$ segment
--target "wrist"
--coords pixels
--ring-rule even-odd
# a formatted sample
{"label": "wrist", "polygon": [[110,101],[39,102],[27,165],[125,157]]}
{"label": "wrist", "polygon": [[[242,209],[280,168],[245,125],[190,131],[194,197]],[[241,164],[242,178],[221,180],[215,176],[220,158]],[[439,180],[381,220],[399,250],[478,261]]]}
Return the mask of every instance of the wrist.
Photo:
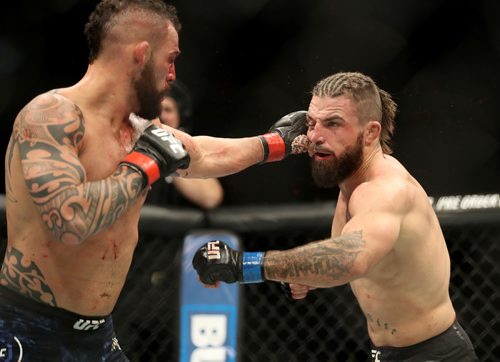
{"label": "wrist", "polygon": [[124,158],[123,163],[128,165],[135,169],[140,171],[145,179],[146,180],[145,185],[150,186],[159,179],[161,174],[159,166],[155,160],[151,158],[140,152],[133,151]]}
{"label": "wrist", "polygon": [[263,149],[263,162],[273,162],[282,160],[286,155],[286,145],[284,140],[278,132],[272,132],[259,136]]}
{"label": "wrist", "polygon": [[263,272],[263,263],[265,252],[243,252],[241,262],[241,283],[259,283],[264,281]]}

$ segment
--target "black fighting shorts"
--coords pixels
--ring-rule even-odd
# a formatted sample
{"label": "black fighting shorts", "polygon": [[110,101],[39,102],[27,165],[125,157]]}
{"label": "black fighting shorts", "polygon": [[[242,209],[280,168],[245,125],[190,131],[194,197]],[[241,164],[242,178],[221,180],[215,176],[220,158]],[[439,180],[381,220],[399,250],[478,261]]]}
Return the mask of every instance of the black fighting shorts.
{"label": "black fighting shorts", "polygon": [[61,309],[42,304],[18,294],[0,285],[0,361],[86,361],[128,361],[121,349],[115,335],[111,316],[101,317],[88,317],[80,315]]}
{"label": "black fighting shorts", "polygon": [[376,347],[372,345],[371,355],[373,361],[378,361],[382,362],[389,361],[406,361],[410,362],[435,361],[466,362],[478,361],[472,344],[468,336],[456,320],[446,331],[436,336],[417,344],[406,347]]}

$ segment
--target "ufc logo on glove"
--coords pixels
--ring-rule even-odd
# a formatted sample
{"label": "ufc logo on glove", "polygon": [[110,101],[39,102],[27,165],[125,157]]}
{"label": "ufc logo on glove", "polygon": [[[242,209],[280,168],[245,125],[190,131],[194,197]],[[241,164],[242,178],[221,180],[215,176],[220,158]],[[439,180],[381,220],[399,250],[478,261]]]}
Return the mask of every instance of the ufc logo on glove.
{"label": "ufc logo on glove", "polygon": [[174,153],[179,153],[184,152],[184,149],[181,143],[170,133],[161,128],[157,128],[152,130],[151,133],[158,137],[162,140],[170,143],[170,147]]}
{"label": "ufc logo on glove", "polygon": [[221,257],[219,249],[219,241],[215,241],[207,243],[207,250],[208,248],[207,254],[207,258],[210,259],[220,259]]}
{"label": "ufc logo on glove", "polygon": [[203,245],[204,251],[203,261],[208,259],[209,255],[216,260],[208,260],[213,263],[219,263],[224,257],[224,247],[231,246],[237,249],[241,249],[241,242],[236,235],[227,231],[199,230],[187,235],[183,244],[182,260],[180,314],[180,358],[178,362],[199,362],[203,361],[220,362],[238,362],[238,316],[240,287],[237,283],[232,284],[220,283],[219,289],[205,288],[198,280],[196,271],[192,265],[193,254]]}

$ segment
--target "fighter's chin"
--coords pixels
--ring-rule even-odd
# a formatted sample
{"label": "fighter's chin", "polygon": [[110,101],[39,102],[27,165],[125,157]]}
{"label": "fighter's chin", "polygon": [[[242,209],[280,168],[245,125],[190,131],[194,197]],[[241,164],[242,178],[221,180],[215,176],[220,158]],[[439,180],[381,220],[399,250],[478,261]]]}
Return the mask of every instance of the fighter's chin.
{"label": "fighter's chin", "polygon": [[332,180],[328,178],[323,178],[313,174],[313,176],[314,182],[317,187],[327,189],[334,188],[338,186],[338,182]]}
{"label": "fighter's chin", "polygon": [[336,165],[332,157],[327,160],[323,159],[318,159],[314,158],[311,164],[312,172],[312,176],[315,183],[317,187],[324,188],[332,188],[338,186],[338,179],[335,171]]}

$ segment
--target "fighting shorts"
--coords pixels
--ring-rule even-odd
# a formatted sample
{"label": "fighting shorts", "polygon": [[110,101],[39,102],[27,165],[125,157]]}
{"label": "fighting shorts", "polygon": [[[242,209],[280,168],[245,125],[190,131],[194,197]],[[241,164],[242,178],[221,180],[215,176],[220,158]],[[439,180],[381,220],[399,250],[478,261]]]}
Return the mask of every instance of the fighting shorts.
{"label": "fighting shorts", "polygon": [[447,330],[440,334],[417,344],[405,347],[376,347],[372,345],[371,353],[372,361],[378,361],[382,362],[389,361],[406,361],[411,362],[434,361],[467,362],[478,361],[472,344],[467,334],[456,320]]}
{"label": "fighting shorts", "polygon": [[21,295],[5,287],[0,286],[0,361],[86,361],[128,361],[120,347],[113,328],[112,316],[94,317],[82,316],[66,310],[42,304]]}

